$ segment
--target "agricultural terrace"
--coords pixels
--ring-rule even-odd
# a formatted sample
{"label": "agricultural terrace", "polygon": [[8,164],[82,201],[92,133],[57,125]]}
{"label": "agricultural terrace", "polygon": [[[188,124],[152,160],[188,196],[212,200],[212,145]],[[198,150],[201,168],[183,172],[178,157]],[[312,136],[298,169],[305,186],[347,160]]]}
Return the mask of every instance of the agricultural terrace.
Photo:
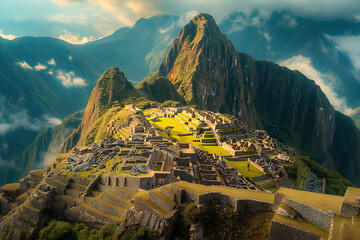
{"label": "agricultural terrace", "polygon": [[341,208],[344,198],[343,196],[339,196],[326,194],[317,193],[302,191],[286,188],[280,188],[277,192],[277,193],[299,202],[303,203],[318,209],[325,211],[333,211],[335,214],[340,215],[340,212]]}
{"label": "agricultural terrace", "polygon": [[131,116],[135,113],[134,110],[128,108],[124,108],[120,111],[119,111],[113,121],[109,124],[108,129],[108,131],[112,133],[116,139],[127,139],[130,135],[130,130],[134,127],[139,123],[136,119],[137,118],[133,118],[133,122],[132,120],[129,125],[126,124]]}
{"label": "agricultural terrace", "polygon": [[[158,121],[154,121],[152,120],[158,116],[155,114],[160,114],[157,109],[151,109],[146,111],[145,109],[144,114],[146,118],[156,129],[160,130],[160,134],[168,138],[175,139],[182,143],[189,143],[195,147],[202,149],[210,153],[214,153],[220,155],[226,156],[230,156],[230,153],[215,143],[201,143],[199,138],[197,138],[193,135],[191,131],[185,128],[186,125],[175,119],[174,118],[158,117]],[[169,131],[170,136],[163,132],[162,133],[163,129]]]}

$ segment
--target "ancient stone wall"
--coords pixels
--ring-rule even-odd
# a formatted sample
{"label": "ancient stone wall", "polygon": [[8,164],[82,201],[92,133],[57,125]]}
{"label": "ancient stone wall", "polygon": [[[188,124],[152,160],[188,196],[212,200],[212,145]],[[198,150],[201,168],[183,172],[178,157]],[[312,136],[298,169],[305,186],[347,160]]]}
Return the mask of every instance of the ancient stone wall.
{"label": "ancient stone wall", "polygon": [[268,202],[258,201],[259,200],[243,199],[238,199],[236,202],[236,204],[235,211],[248,212],[254,212],[271,211],[272,209],[272,204]]}
{"label": "ancient stone wall", "polygon": [[308,221],[328,232],[329,232],[331,228],[331,224],[333,217],[330,213],[323,211],[302,203],[296,201],[288,198],[286,198],[285,201],[286,204],[291,207],[299,213]]}
{"label": "ancient stone wall", "polygon": [[297,228],[287,225],[284,224],[273,220],[271,226],[270,234],[269,236],[269,240],[317,240],[321,240],[321,236],[316,235],[313,233]]}
{"label": "ancient stone wall", "polygon": [[360,208],[358,206],[351,204],[347,203],[344,201],[342,205],[341,211],[340,215],[346,217],[351,218],[353,216],[358,216],[360,213]]}
{"label": "ancient stone wall", "polygon": [[129,208],[125,214],[125,216],[126,226],[137,225],[144,226],[156,231],[163,235],[167,235],[172,229],[171,224],[172,223],[171,219],[166,219],[168,218],[162,219],[160,218],[150,212],[141,210],[140,211],[134,208]]}
{"label": "ancient stone wall", "polygon": [[170,212],[174,210],[176,205],[170,203],[162,198],[158,195],[152,191],[149,191],[149,200],[156,205],[162,209],[168,212]]}
{"label": "ancient stone wall", "polygon": [[157,216],[158,218],[163,219],[166,217],[163,215],[155,209],[142,200],[138,198],[135,198],[135,203],[134,205],[136,210],[140,210],[149,212],[153,215]]}

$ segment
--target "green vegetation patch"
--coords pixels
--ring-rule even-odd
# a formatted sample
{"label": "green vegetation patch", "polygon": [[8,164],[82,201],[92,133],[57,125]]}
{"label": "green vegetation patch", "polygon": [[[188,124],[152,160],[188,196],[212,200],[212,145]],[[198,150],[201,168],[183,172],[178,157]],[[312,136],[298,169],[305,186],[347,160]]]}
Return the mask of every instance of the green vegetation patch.
{"label": "green vegetation patch", "polygon": [[226,239],[231,240],[236,239],[259,240],[263,240],[267,239],[270,232],[271,224],[271,220],[273,216],[273,212],[264,212],[253,214],[249,214],[245,212],[235,212],[231,206],[218,201],[212,201],[198,207],[195,203],[190,203],[181,209],[174,227],[177,231],[174,231],[172,235],[169,239],[190,239],[189,232],[191,224],[201,223],[203,225],[204,229],[203,239]]}
{"label": "green vegetation patch", "polygon": [[349,186],[352,187],[354,186],[350,181],[345,178],[339,173],[335,171],[331,171],[313,161],[308,157],[302,156],[300,156],[300,159],[305,162],[310,169],[311,171],[315,173],[317,177],[322,178],[326,178],[327,183],[326,192],[326,193],[331,194],[343,196]]}
{"label": "green vegetation patch", "polygon": [[226,162],[230,164],[233,167],[241,174],[245,177],[252,178],[258,177],[263,175],[265,174],[250,164],[249,171],[247,165],[248,165],[248,161],[232,161],[226,160]]}
{"label": "green vegetation patch", "polygon": [[[169,136],[165,133],[159,131],[162,136],[184,143],[189,143],[193,145],[194,147],[202,149],[209,152],[210,153],[214,153],[218,155],[229,156],[231,154],[221,147],[216,145],[215,146],[211,146],[204,144],[200,143],[198,139],[192,135],[192,133],[190,130],[186,129],[184,124],[172,118],[158,117],[158,121],[154,122],[151,120],[155,117],[151,116],[150,116],[146,118],[154,127],[163,130],[170,126],[173,127],[170,131],[170,136]],[[190,135],[184,136],[179,136],[179,135],[188,134]]]}

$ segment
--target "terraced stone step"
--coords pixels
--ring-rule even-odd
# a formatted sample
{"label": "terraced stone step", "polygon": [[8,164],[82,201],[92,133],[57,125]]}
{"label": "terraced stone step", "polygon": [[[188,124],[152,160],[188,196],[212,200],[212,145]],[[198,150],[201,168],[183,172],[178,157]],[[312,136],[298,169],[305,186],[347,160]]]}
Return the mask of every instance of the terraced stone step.
{"label": "terraced stone step", "polygon": [[26,203],[22,205],[23,211],[28,214],[35,218],[39,219],[41,214],[41,210],[37,208],[36,208],[28,203]]}
{"label": "terraced stone step", "polygon": [[64,176],[54,173],[51,172],[49,176],[50,177],[54,178],[59,181],[65,183],[63,184],[68,184],[70,180],[70,179],[65,176]]}
{"label": "terraced stone step", "polygon": [[129,207],[128,202],[128,200],[117,195],[109,190],[107,190],[102,193],[101,198],[113,204],[123,208],[127,208]]}
{"label": "terraced stone step", "polygon": [[149,199],[149,192],[147,191],[143,191],[145,192],[138,193],[135,197],[135,208],[138,210],[146,211],[150,212],[155,215],[161,219],[168,218],[172,216],[173,216],[174,212],[168,212],[159,207]]}
{"label": "terraced stone step", "polygon": [[108,222],[115,222],[119,221],[120,217],[112,214],[109,214],[84,202],[81,202],[80,206],[79,207],[81,210],[105,223]]}
{"label": "terraced stone step", "polygon": [[65,194],[65,189],[60,188],[51,184],[47,182],[47,183],[52,190],[54,193],[55,191],[55,193],[60,195]]}
{"label": "terraced stone step", "polygon": [[29,203],[32,207],[33,206],[38,209],[42,210],[46,208],[46,200],[42,198],[40,198],[36,200],[32,198],[30,198]]}
{"label": "terraced stone step", "polygon": [[98,190],[92,190],[91,193],[92,196],[95,197],[102,194],[102,191]]}
{"label": "terraced stone step", "polygon": [[84,192],[85,190],[86,192],[87,186],[81,184],[76,182],[71,182],[70,185],[71,188]]}
{"label": "terraced stone step", "polygon": [[17,209],[19,219],[25,222],[32,224],[34,227],[38,222],[39,220],[24,212],[22,208],[18,208],[18,211]]}
{"label": "terraced stone step", "polygon": [[163,186],[160,188],[162,193],[168,198],[173,201],[175,201],[176,197],[175,193],[173,192],[171,188],[171,184],[170,184]]}
{"label": "terraced stone step", "polygon": [[97,197],[86,197],[85,199],[86,203],[106,213],[115,215],[120,217],[121,216],[122,216],[125,210],[125,208],[115,205],[107,201],[106,201],[99,196]]}
{"label": "terraced stone step", "polygon": [[43,179],[43,175],[45,170],[43,169],[39,170],[35,170],[29,171],[29,175],[30,177],[35,179],[39,181],[39,182]]}
{"label": "terraced stone step", "polygon": [[49,178],[48,176],[45,180],[46,183],[50,185],[55,186],[61,189],[65,190],[67,186],[68,185],[54,178]]}
{"label": "terraced stone step", "polygon": [[70,188],[69,188],[65,190],[65,193],[74,197],[79,198],[80,198],[83,193],[83,192],[80,191],[76,189]]}
{"label": "terraced stone step", "polygon": [[149,200],[159,207],[165,211],[170,212],[174,210],[176,206],[176,203],[170,199],[161,192],[161,188],[157,188],[150,191],[149,192]]}
{"label": "terraced stone step", "polygon": [[73,175],[72,178],[73,181],[77,183],[81,184],[85,186],[88,186],[91,182],[93,180],[86,178],[76,175]]}
{"label": "terraced stone step", "polygon": [[37,192],[40,197],[46,199],[46,200],[50,200],[52,199],[52,195],[51,192],[45,192],[38,189],[37,188]]}
{"label": "terraced stone step", "polygon": [[78,198],[75,197],[71,195],[61,195],[60,198],[68,204],[72,206],[75,206]]}
{"label": "terraced stone step", "polygon": [[98,189],[101,191],[109,190],[119,196],[128,200],[130,200],[133,196],[135,194],[123,188],[114,186],[106,186],[102,184],[98,184]]}

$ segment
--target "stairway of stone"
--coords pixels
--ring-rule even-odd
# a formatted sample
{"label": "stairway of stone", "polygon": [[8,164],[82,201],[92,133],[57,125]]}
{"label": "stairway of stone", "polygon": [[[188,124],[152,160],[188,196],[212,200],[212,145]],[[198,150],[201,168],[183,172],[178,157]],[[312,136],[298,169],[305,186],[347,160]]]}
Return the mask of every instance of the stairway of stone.
{"label": "stairway of stone", "polygon": [[150,212],[155,215],[160,219],[169,218],[173,216],[176,210],[175,193],[171,190],[171,186],[170,184],[148,191],[139,193],[134,196],[135,200],[135,209],[141,211],[146,211]]}
{"label": "stairway of stone", "polygon": [[202,135],[202,137],[200,139],[201,143],[203,143],[212,144],[210,143],[216,144],[216,140],[212,131],[205,131]]}
{"label": "stairway of stone", "polygon": [[67,178],[55,173],[51,173],[48,177],[45,178],[45,184],[46,182],[48,186],[49,185],[53,192],[54,192],[60,195],[64,194],[67,187],[68,187],[70,181],[71,180]]}
{"label": "stairway of stone", "polygon": [[73,177],[71,181],[68,179],[58,175],[59,176],[55,176],[56,179],[64,184],[66,184],[66,186],[64,190],[60,195],[60,199],[64,201],[71,206],[75,206],[86,194],[87,189],[88,189],[91,182],[91,179],[79,177],[74,178]]}
{"label": "stairway of stone", "polygon": [[80,209],[90,215],[104,222],[115,222],[119,221],[125,212],[131,205],[130,201],[134,194],[137,190],[132,188],[130,192],[130,188],[123,188],[115,186],[106,186],[100,183],[97,185],[98,189],[92,190],[90,195],[86,196],[83,201],[80,201]]}

